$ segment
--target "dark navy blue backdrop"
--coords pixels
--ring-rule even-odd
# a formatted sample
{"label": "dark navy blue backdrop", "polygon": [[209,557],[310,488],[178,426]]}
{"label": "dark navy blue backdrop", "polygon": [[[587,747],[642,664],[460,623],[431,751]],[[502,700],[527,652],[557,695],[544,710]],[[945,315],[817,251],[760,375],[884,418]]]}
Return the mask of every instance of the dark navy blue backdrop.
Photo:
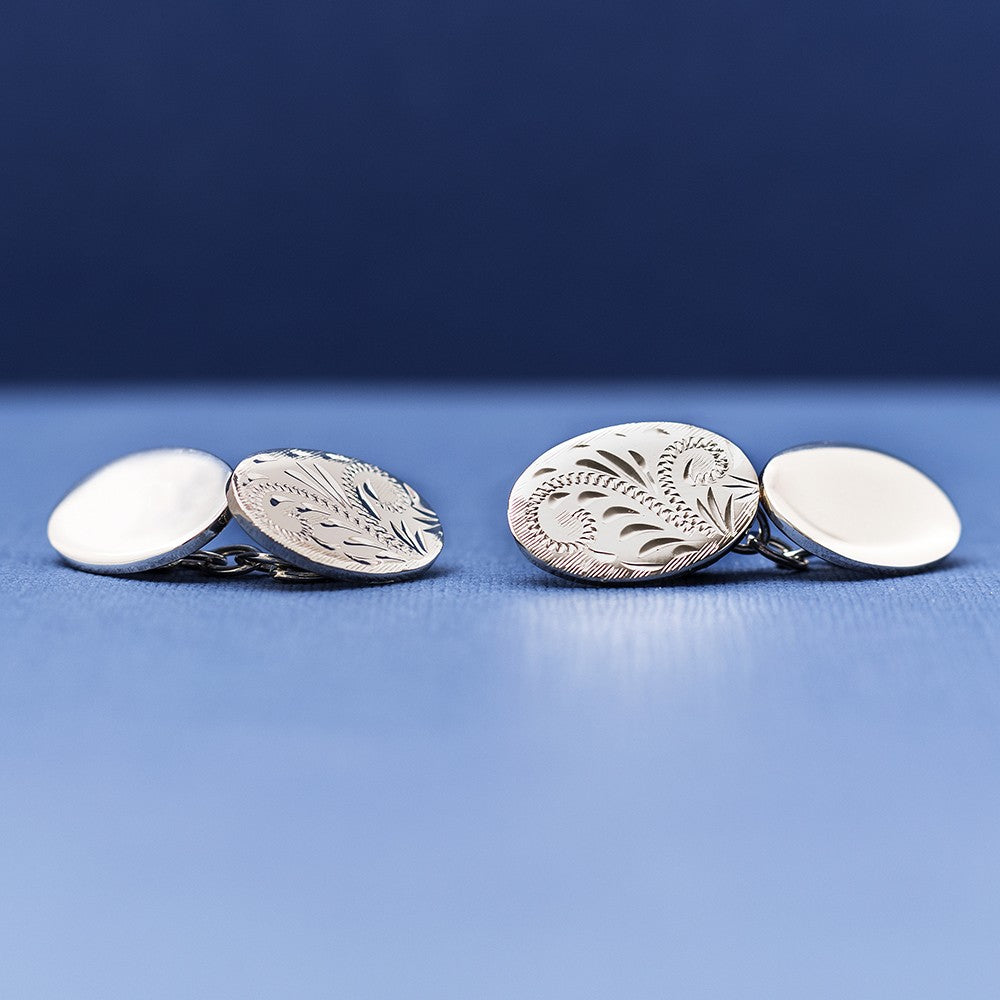
{"label": "dark navy blue backdrop", "polygon": [[499,0],[236,3],[231,0],[20,0],[5,8],[0,57],[4,293],[0,305],[6,378],[305,375],[453,376],[738,374],[750,369],[793,374],[998,374],[1000,211],[1000,6],[990,0],[837,0],[827,3]]}

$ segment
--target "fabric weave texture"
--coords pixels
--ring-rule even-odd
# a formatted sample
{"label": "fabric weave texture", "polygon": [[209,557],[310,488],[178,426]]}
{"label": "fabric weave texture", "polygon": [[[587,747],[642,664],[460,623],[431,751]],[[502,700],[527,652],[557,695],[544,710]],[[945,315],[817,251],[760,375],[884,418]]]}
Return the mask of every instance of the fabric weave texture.
{"label": "fabric weave texture", "polygon": [[[0,428],[10,478],[0,530],[0,798],[5,805],[0,936],[14,944],[0,968],[0,995],[26,997],[286,997],[571,998],[935,996],[994,997],[1000,987],[999,800],[1000,646],[1000,394],[993,385],[675,384],[447,387],[325,384],[8,390],[0,402]],[[870,577],[823,565],[803,575],[780,571],[758,557],[730,556],[701,573],[662,586],[594,589],[550,577],[523,559],[505,527],[506,492],[523,468],[550,445],[592,428],[631,420],[684,420],[729,436],[759,468],[777,450],[817,439],[865,444],[905,457],[948,490],[965,522],[956,554],[931,573]],[[46,545],[45,520],[60,495],[90,470],[121,453],[164,445],[193,445],[235,463],[253,451],[292,446],[337,451],[373,462],[411,483],[442,517],[445,551],[427,577],[384,586],[285,586],[265,578],[209,580],[182,573],[123,580],[71,571]],[[244,540],[232,525],[218,543]]]}

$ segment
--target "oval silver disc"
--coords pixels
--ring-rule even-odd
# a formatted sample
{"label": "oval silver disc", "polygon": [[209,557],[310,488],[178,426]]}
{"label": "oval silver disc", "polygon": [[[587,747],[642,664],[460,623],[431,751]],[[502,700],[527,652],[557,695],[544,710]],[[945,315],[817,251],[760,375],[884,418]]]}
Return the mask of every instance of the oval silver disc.
{"label": "oval silver disc", "polygon": [[910,570],[925,567],[946,557],[956,547],[961,531],[960,519],[948,496],[930,478],[906,462],[881,452],[854,446],[819,444],[790,449],[771,458],[762,474],[762,500],[767,512],[781,530],[805,550],[838,565],[859,570]]}
{"label": "oval silver disc", "polygon": [[443,547],[443,532],[438,518],[411,487],[377,467],[345,456],[318,451],[289,449],[259,453],[241,461],[234,471],[228,490],[230,509],[240,525],[258,544],[300,568],[334,578],[387,580],[408,577],[429,568]]}
{"label": "oval silver disc", "polygon": [[48,522],[48,540],[66,561],[79,568],[103,574],[128,574],[166,566],[198,549],[217,534],[229,519],[225,488],[232,470],[223,460],[200,450],[181,448],[164,448],[129,454],[101,467],[72,489],[53,511]]}
{"label": "oval silver disc", "polygon": [[527,468],[514,484],[507,508],[510,529],[526,556],[542,568],[565,577],[599,583],[631,583],[665,578],[706,566],[729,550],[750,527],[759,506],[759,485],[756,472],[743,452],[728,440],[707,430],[684,423],[628,423],[600,429],[571,439],[547,451]]}

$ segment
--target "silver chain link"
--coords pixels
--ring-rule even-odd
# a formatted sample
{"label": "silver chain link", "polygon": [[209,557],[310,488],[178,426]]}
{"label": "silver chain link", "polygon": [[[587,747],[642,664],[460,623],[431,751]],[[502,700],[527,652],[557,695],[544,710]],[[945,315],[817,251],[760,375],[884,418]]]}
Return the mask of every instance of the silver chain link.
{"label": "silver chain link", "polygon": [[191,569],[209,576],[244,576],[257,572],[264,573],[281,582],[298,583],[318,582],[329,579],[322,575],[298,568],[271,554],[257,550],[251,546],[238,544],[225,546],[212,550],[199,550],[179,560],[173,566]]}
{"label": "silver chain link", "polygon": [[733,547],[732,551],[742,554],[759,554],[770,560],[783,569],[798,571],[806,570],[809,566],[808,554],[802,548],[795,548],[772,536],[770,523],[763,511],[758,509],[755,521],[758,528],[754,531],[748,531],[740,542]]}

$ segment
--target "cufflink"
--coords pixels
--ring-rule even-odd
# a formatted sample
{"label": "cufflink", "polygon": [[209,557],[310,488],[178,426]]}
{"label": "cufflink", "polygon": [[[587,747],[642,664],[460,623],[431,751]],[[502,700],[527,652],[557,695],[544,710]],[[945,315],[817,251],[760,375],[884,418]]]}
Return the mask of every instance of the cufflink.
{"label": "cufflink", "polygon": [[[291,582],[330,579],[350,581],[389,581],[409,578],[426,570],[441,552],[444,537],[438,517],[412,487],[372,464],[329,452],[294,449],[258,453],[245,459],[233,470],[215,455],[189,448],[163,448],[126,455],[100,468],[74,487],[53,510],[48,523],[48,540],[67,563],[81,570],[119,576],[180,565],[212,575],[243,575],[257,571]],[[233,516],[262,550],[243,545],[203,550]]]}
{"label": "cufflink", "polygon": [[[508,504],[508,524],[525,557],[546,571],[575,580],[594,583],[627,584],[663,580],[703,568],[730,552],[762,555],[785,569],[805,569],[811,554],[845,568],[878,572],[911,571],[925,568],[948,556],[959,540],[962,525],[949,497],[929,477],[900,459],[869,448],[829,444],[799,446],[772,457],[759,478],[748,458],[733,442],[710,430],[683,423],[651,422],[611,426],[580,435],[549,449],[529,465],[513,485]],[[784,532],[794,545],[775,537],[772,525]]]}

